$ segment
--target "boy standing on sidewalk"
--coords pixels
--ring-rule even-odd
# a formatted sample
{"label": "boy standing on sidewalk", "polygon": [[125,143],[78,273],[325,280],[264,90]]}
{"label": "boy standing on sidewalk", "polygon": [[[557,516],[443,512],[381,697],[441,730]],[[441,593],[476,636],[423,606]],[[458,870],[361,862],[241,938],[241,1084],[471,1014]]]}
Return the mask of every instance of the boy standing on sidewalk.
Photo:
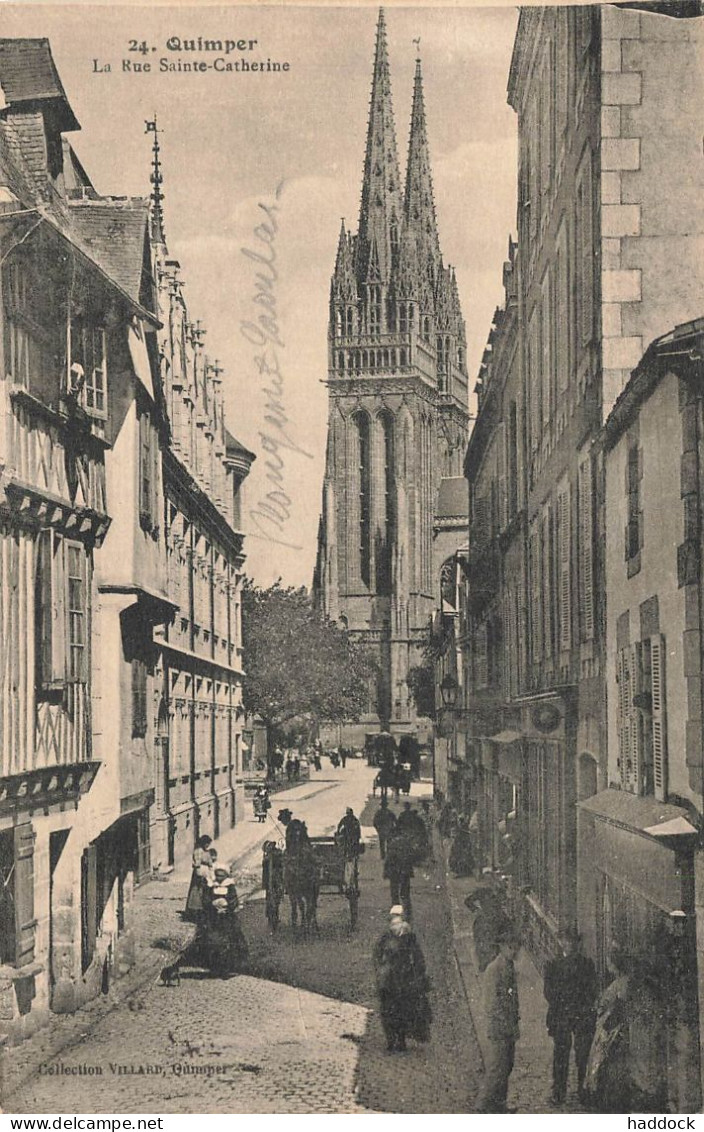
{"label": "boy standing on sidewalk", "polygon": [[506,1106],[509,1078],[514,1065],[515,1047],[519,1034],[519,1014],[518,991],[514,961],[519,949],[519,941],[512,928],[503,931],[499,940],[499,953],[486,969],[484,976],[484,997],[487,1026],[488,1045],[483,1086],[479,1111],[484,1114],[509,1112]]}

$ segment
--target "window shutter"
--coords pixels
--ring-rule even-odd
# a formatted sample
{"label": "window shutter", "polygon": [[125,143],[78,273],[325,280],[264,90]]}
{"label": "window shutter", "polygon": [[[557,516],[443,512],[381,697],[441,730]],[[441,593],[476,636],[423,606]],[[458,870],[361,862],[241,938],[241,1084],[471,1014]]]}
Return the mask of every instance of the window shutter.
{"label": "window shutter", "polygon": [[147,666],[142,658],[134,658],[132,662],[132,732],[133,738],[140,738],[145,736],[147,731]]}
{"label": "window shutter", "polygon": [[655,797],[662,801],[666,800],[667,792],[667,741],[665,691],[665,643],[663,635],[654,635],[650,639],[652,718],[653,770]]}
{"label": "window shutter", "polygon": [[581,592],[582,636],[584,640],[592,640],[594,635],[593,549],[593,484],[591,459],[587,458],[579,467],[579,517]]}
{"label": "window shutter", "polygon": [[617,700],[618,763],[619,775],[621,786],[625,786],[626,765],[628,760],[629,742],[628,717],[628,649],[622,649],[617,652],[616,662]]}
{"label": "window shutter", "polygon": [[559,595],[560,621],[560,650],[567,650],[571,648],[571,540],[570,488],[568,484],[559,494],[558,499],[559,544],[559,579],[560,591]]}
{"label": "window shutter", "polygon": [[87,847],[82,856],[81,861],[81,942],[82,968],[85,973],[91,962],[94,954],[98,923],[97,878],[97,847],[92,844]]}
{"label": "window shutter", "polygon": [[508,506],[506,470],[507,466],[506,455],[506,428],[503,422],[496,427],[497,462],[498,506],[498,523],[499,531],[503,531],[506,527],[508,522]]}
{"label": "window shutter", "polygon": [[543,629],[543,653],[546,658],[551,659],[553,654],[554,616],[554,561],[553,556],[551,510],[549,505],[543,514],[541,533],[542,583],[538,598],[542,601]]}
{"label": "window shutter", "polygon": [[14,827],[14,858],[15,864],[14,887],[15,909],[15,966],[22,967],[32,963],[34,959],[34,938],[36,922],[34,916],[34,831],[31,822],[26,822]]}
{"label": "window shutter", "polygon": [[643,724],[641,712],[633,705],[634,698],[642,692],[642,646],[639,641],[630,645],[628,663],[629,667],[628,694],[628,721],[629,747],[626,765],[625,788],[634,793],[641,793],[641,788],[643,765]]}
{"label": "window shutter", "polygon": [[151,428],[151,435],[152,463],[152,473],[151,477],[152,485],[151,514],[153,525],[157,528],[161,523],[161,516],[159,510],[160,457],[159,442],[158,434],[155,428]]}

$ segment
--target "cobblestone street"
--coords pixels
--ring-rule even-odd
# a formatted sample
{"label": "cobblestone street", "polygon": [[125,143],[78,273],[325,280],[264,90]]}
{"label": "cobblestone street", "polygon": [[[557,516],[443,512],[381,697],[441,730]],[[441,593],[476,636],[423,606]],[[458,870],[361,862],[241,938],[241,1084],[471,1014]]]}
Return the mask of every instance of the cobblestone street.
{"label": "cobblestone street", "polygon": [[[287,918],[275,938],[268,933],[262,901],[254,893],[241,919],[253,955],[248,973],[223,981],[196,969],[184,969],[180,986],[162,988],[155,977],[95,1023],[79,1040],[45,1063],[5,1103],[14,1112],[273,1112],[355,1112],[460,1113],[472,1110],[477,1085],[479,1054],[453,954],[449,906],[440,871],[417,870],[413,891],[416,928],[427,959],[433,986],[434,1023],[431,1042],[401,1055],[388,1055],[376,1013],[370,950],[385,924],[389,903],[388,884],[382,880],[378,848],[373,843],[362,859],[359,929],[351,932],[346,901],[332,896],[320,897],[320,936],[306,942],[294,937]],[[330,830],[350,803],[360,814],[372,774],[363,764],[354,762],[320,789],[298,787],[300,801],[291,806],[315,834]],[[177,914],[183,905],[185,878],[147,888],[139,906],[143,938],[186,931]],[[237,836],[246,843],[235,864],[244,879],[254,876],[264,829],[247,820]],[[376,803],[370,801],[361,816],[366,835]]]}

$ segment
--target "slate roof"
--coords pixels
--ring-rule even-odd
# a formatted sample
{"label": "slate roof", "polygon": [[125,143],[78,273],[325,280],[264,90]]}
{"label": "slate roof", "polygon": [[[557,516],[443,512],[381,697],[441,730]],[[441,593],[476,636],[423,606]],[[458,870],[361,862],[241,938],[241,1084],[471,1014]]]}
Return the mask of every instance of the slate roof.
{"label": "slate roof", "polygon": [[439,486],[438,499],[435,514],[435,519],[468,517],[469,509],[469,490],[467,480],[462,476],[442,478]]}
{"label": "slate roof", "polygon": [[116,202],[99,200],[70,202],[70,210],[73,226],[78,242],[104,271],[132,298],[138,303],[142,303],[141,288],[145,249],[145,244],[148,234],[149,209],[147,201],[131,200]]}
{"label": "slate roof", "polygon": [[251,463],[257,456],[249,450],[230,433],[229,430],[225,429],[226,451],[227,455],[241,455],[248,459]]}
{"label": "slate roof", "polygon": [[9,123],[0,120],[0,185],[8,188],[24,207],[33,205],[36,200],[36,192],[32,178],[25,164],[21,149],[14,131]]}
{"label": "slate roof", "polygon": [[0,42],[0,81],[7,105],[13,105],[40,100],[56,100],[61,116],[61,130],[81,129],[69,103],[52,56],[48,39],[2,38]]}

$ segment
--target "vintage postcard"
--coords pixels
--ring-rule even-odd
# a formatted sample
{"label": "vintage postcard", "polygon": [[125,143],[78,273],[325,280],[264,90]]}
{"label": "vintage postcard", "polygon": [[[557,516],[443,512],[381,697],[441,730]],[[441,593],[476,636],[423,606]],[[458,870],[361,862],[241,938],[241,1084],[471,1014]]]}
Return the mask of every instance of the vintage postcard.
{"label": "vintage postcard", "polygon": [[698,0],[650,3],[499,6],[2,4],[0,23],[0,1101],[9,1114],[132,1114],[146,1130],[169,1114],[636,1114],[699,1114],[702,1104],[704,685],[704,158],[704,9]]}

